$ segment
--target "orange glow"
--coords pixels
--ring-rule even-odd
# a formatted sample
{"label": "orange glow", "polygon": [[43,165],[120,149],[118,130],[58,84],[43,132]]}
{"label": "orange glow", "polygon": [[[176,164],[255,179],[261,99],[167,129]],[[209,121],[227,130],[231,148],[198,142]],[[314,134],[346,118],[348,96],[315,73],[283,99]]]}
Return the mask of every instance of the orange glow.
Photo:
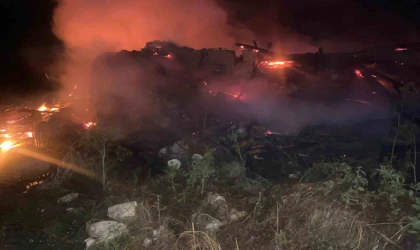
{"label": "orange glow", "polygon": [[293,62],[294,61],[265,61],[263,62],[262,63],[262,64],[267,66],[271,68],[284,67],[292,66]]}
{"label": "orange glow", "polygon": [[0,149],[3,151],[7,151],[17,146],[18,146],[15,142],[11,141],[6,141],[1,144],[0,145]]}
{"label": "orange glow", "polygon": [[92,122],[86,122],[88,123],[84,123],[85,128],[87,129],[91,127],[96,125],[96,123]]}
{"label": "orange glow", "polygon": [[46,111],[47,109],[47,107],[45,105],[45,103],[43,104],[39,107],[38,108],[37,110],[43,112],[41,111]]}
{"label": "orange glow", "polygon": [[28,137],[32,138],[33,136],[33,132],[27,132],[25,133]]}
{"label": "orange glow", "polygon": [[276,62],[270,62],[267,64],[271,66],[276,65],[283,65],[286,63],[283,61],[280,61]]}

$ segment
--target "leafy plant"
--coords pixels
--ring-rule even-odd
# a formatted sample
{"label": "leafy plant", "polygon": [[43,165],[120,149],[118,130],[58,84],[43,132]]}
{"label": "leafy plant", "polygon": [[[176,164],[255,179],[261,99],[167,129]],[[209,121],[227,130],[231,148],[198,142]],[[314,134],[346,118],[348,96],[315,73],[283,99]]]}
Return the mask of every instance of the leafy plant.
{"label": "leafy plant", "polygon": [[340,184],[344,185],[345,189],[341,196],[346,203],[346,205],[362,205],[363,209],[370,205],[369,199],[366,195],[366,190],[368,183],[368,181],[366,177],[366,173],[362,169],[362,167],[357,167],[356,171],[353,172],[352,168],[348,164],[344,164],[340,170],[341,176],[339,180]]}
{"label": "leafy plant", "polygon": [[197,183],[201,183],[201,191],[203,194],[205,184],[207,183],[209,179],[216,176],[217,172],[216,168],[214,166],[214,157],[212,152],[211,151],[207,151],[204,155],[202,159],[194,159],[192,165],[192,169],[188,174],[187,185],[191,187],[194,187]]}
{"label": "leafy plant", "polygon": [[93,171],[102,185],[104,190],[106,189],[107,181],[107,173],[112,169],[120,162],[124,160],[132,152],[120,146],[115,145],[114,141],[118,134],[115,130],[103,127],[94,127],[83,134],[78,146],[78,152],[82,159],[82,167],[89,170]]}
{"label": "leafy plant", "polygon": [[414,216],[410,216],[408,217],[410,221],[410,228],[409,232],[415,235],[420,235],[420,198],[416,197],[415,198],[415,204],[412,206],[416,213]]}
{"label": "leafy plant", "polygon": [[381,199],[385,198],[393,211],[392,214],[398,214],[399,210],[396,205],[398,204],[400,198],[406,197],[408,194],[408,189],[406,188],[404,175],[400,172],[396,170],[389,165],[381,166],[377,171],[379,175],[380,179],[380,186],[377,192],[377,198]]}
{"label": "leafy plant", "polygon": [[304,181],[318,181],[327,179],[335,174],[337,170],[337,164],[333,163],[324,162],[320,162],[318,163],[314,163],[313,167],[308,169],[302,177],[301,180]]}

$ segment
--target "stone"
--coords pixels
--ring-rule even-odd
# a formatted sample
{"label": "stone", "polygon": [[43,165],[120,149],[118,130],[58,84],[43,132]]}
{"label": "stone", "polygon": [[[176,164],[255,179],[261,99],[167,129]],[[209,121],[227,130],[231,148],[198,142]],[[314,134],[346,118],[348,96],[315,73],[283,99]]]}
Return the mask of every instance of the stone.
{"label": "stone", "polygon": [[205,158],[201,155],[199,154],[195,154],[192,156],[192,160],[195,161],[199,161],[204,159]]}
{"label": "stone", "polygon": [[136,201],[130,201],[132,202],[128,202],[112,206],[108,208],[108,217],[115,220],[120,221],[126,221],[132,219],[136,214],[136,209],[138,205]]}
{"label": "stone", "polygon": [[194,213],[192,217],[192,221],[193,221],[197,230],[208,232],[214,232],[218,231],[223,224],[221,221],[216,218],[210,216],[210,215],[202,213]]}
{"label": "stone", "polygon": [[68,203],[76,199],[79,195],[79,193],[73,193],[66,195],[57,200],[57,203]]}
{"label": "stone", "polygon": [[88,230],[89,238],[85,240],[86,248],[88,248],[94,245],[102,243],[106,243],[118,237],[128,233],[128,229],[126,225],[120,222],[115,221],[111,220],[102,221],[89,225]]}
{"label": "stone", "polygon": [[209,194],[206,200],[206,204],[204,205],[210,206],[216,212],[216,216],[217,218],[222,220],[226,219],[230,211],[229,210],[229,206],[225,198],[222,196],[216,193],[209,193]]}

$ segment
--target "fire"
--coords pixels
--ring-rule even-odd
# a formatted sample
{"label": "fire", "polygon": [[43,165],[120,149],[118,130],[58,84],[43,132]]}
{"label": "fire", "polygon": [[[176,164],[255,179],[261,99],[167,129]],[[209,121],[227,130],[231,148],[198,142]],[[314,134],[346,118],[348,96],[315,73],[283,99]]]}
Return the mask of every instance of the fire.
{"label": "fire", "polygon": [[96,125],[96,123],[92,122],[86,122],[88,123],[84,123],[85,128],[87,129],[91,127]]}
{"label": "fire", "polygon": [[283,61],[280,61],[276,62],[269,62],[268,65],[270,66],[279,65],[283,65],[286,63]]}
{"label": "fire", "polygon": [[279,67],[284,67],[291,66],[293,63],[293,61],[266,61],[262,62],[262,64],[268,66],[272,68]]}
{"label": "fire", "polygon": [[396,48],[395,50],[396,52],[407,51],[407,48]]}
{"label": "fire", "polygon": [[[52,108],[47,107],[46,103],[44,103],[36,109],[41,112],[58,112],[60,108],[56,107],[50,107]],[[70,96],[74,93],[72,93],[68,96]]]}
{"label": "fire", "polygon": [[47,107],[45,105],[45,103],[43,104],[39,107],[38,108],[37,110],[43,112],[41,111],[46,111],[47,109]]}
{"label": "fire", "polygon": [[6,141],[1,144],[0,145],[0,149],[3,151],[7,151],[17,146],[17,144],[15,142],[11,141]]}
{"label": "fire", "polygon": [[362,78],[364,77],[361,71],[357,69],[354,71],[354,72],[357,77]]}
{"label": "fire", "polygon": [[32,138],[33,136],[33,132],[27,132],[25,133],[27,137]]}

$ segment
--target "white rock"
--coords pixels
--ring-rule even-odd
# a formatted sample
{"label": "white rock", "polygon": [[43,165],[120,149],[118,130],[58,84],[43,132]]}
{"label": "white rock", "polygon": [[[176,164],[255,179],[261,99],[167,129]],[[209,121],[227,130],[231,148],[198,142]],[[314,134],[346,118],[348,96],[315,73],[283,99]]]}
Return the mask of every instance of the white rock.
{"label": "white rock", "polygon": [[169,238],[172,235],[169,229],[164,226],[161,226],[156,229],[153,230],[153,241],[158,242],[163,242],[169,239]]}
{"label": "white rock", "polygon": [[205,158],[201,155],[199,154],[195,154],[192,156],[192,160],[195,161],[199,161],[204,159]]}
{"label": "white rock", "polygon": [[79,195],[79,193],[72,193],[67,195],[63,197],[62,197],[56,201],[58,202],[56,203],[68,203],[76,199]]}
{"label": "white rock", "polygon": [[96,240],[92,238],[89,238],[85,240],[86,245],[86,249],[87,249],[94,245],[96,241]]}
{"label": "white rock", "polygon": [[136,215],[136,209],[138,205],[136,201],[130,201],[132,202],[128,202],[121,204],[115,205],[108,208],[108,217],[114,219],[118,221],[123,221],[128,220],[132,218]]}
{"label": "white rock", "polygon": [[291,179],[299,179],[299,176],[295,174],[289,174],[288,178],[289,177]]}
{"label": "white rock", "polygon": [[216,217],[223,220],[227,217],[230,211],[229,210],[229,205],[225,198],[222,196],[216,193],[209,193],[205,205],[209,205],[216,213]]}
{"label": "white rock", "polygon": [[159,152],[159,154],[158,152],[159,157],[165,157],[168,153],[168,149],[166,148],[162,148]]}
{"label": "white rock", "polygon": [[229,220],[232,222],[236,221],[246,216],[246,211],[237,211],[236,209],[232,209],[229,215]]}
{"label": "white rock", "polygon": [[159,239],[162,233],[165,229],[164,226],[160,226],[159,228],[153,230],[153,237],[155,241],[158,240],[158,237]]}
{"label": "white rock", "polygon": [[126,225],[122,223],[116,221],[112,221],[110,220],[108,221],[103,221],[97,222],[89,226],[88,230],[89,238],[85,240],[86,246],[87,249],[93,245],[108,242],[122,235],[128,233],[128,229]]}
{"label": "white rock", "polygon": [[168,167],[174,169],[179,169],[181,165],[181,162],[177,159],[171,159],[173,160],[169,160],[167,163]]}
{"label": "white rock", "polygon": [[207,214],[201,213],[196,213],[192,215],[192,220],[196,226],[197,229],[200,230],[208,232],[214,232],[218,230],[223,224],[221,221]]}
{"label": "white rock", "polygon": [[153,243],[153,240],[149,238],[146,238],[143,243],[143,247],[147,248],[148,247]]}
{"label": "white rock", "polygon": [[217,220],[214,220],[205,225],[205,230],[211,232],[217,231],[223,224],[221,221]]}
{"label": "white rock", "polygon": [[170,150],[173,156],[182,156],[185,152],[185,150],[183,150],[188,148],[187,145],[182,145],[185,144],[181,141],[179,141],[175,143],[171,146]]}

